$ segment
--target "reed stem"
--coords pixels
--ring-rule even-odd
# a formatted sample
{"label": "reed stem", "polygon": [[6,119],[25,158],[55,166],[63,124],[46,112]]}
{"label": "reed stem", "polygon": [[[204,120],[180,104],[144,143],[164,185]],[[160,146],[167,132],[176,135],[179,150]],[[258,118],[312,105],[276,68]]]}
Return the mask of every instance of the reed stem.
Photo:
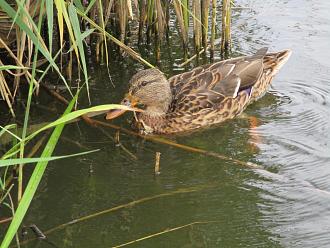
{"label": "reed stem", "polygon": [[203,25],[202,32],[202,43],[204,48],[206,48],[208,45],[208,30],[209,12],[210,0],[201,0],[201,6],[202,12],[201,10],[202,24]]}
{"label": "reed stem", "polygon": [[231,1],[229,0],[222,0],[222,35],[221,50],[221,54],[225,56],[227,56],[230,51],[231,47]]}
{"label": "reed stem", "polygon": [[212,20],[211,33],[210,50],[210,57],[212,61],[214,57],[214,45],[216,33],[216,2],[217,4],[216,0],[212,0]]}
{"label": "reed stem", "polygon": [[199,0],[193,0],[193,13],[194,17],[193,21],[194,27],[194,41],[196,53],[197,53],[200,51],[201,45],[202,34],[201,27],[201,21],[200,23],[201,17],[201,1]]}

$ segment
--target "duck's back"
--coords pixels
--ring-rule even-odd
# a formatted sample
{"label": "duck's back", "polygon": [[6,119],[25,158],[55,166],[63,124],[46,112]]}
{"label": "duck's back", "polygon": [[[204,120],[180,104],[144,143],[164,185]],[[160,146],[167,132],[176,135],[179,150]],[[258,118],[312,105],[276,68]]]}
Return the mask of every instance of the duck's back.
{"label": "duck's back", "polygon": [[189,130],[212,124],[218,123],[230,118],[235,117],[245,109],[247,105],[257,99],[264,94],[269,85],[272,78],[289,57],[291,52],[287,50],[276,53],[267,53],[267,48],[261,48],[255,55],[236,58],[201,66],[194,69],[189,72],[184,73],[171,77],[169,80],[171,87],[173,99],[170,110],[167,115],[167,123],[161,132],[168,133]]}

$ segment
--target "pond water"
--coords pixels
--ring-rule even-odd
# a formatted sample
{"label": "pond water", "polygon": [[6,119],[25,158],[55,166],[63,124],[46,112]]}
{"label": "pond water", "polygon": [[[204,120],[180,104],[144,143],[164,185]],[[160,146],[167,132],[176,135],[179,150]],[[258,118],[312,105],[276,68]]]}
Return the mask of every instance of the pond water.
{"label": "pond water", "polygon": [[[251,54],[261,47],[268,46],[271,51],[289,48],[293,51],[291,58],[274,80],[270,92],[246,110],[244,118],[237,118],[207,130],[202,130],[192,134],[169,138],[179,143],[212,151],[237,159],[262,165],[266,170],[249,169],[224,160],[185,151],[169,146],[155,143],[120,133],[120,141],[133,156],[120,147],[115,146],[113,140],[114,130],[105,129],[108,135],[83,123],[67,125],[55,154],[69,154],[84,150],[69,140],[74,141],[89,149],[101,148],[99,152],[87,156],[72,158],[50,163],[25,220],[25,224],[36,224],[41,230],[46,231],[78,218],[123,205],[119,208],[52,231],[47,235],[48,241],[33,240],[22,247],[111,247],[176,227],[183,227],[130,245],[133,247],[330,247],[330,97],[330,55],[328,51],[330,42],[330,1],[307,1],[255,0],[250,1],[237,1],[238,5],[248,7],[233,10],[233,50],[239,54]],[[127,82],[135,72],[144,67],[129,58],[124,60],[112,59],[109,71],[116,88],[111,85],[106,67],[102,65],[90,64],[92,105],[119,102],[127,88]],[[180,71],[176,66],[182,56],[178,37],[174,31],[170,39],[171,47],[164,46],[161,67],[170,76]],[[35,122],[41,122],[54,118],[52,114],[36,108],[31,112]],[[154,176],[155,152],[161,152],[160,175]],[[130,117],[126,115],[114,122],[127,128]],[[64,107],[48,99],[48,105],[62,111]],[[145,57],[153,63],[153,54]],[[124,205],[136,200],[136,204]],[[30,232],[27,238],[35,236]]]}

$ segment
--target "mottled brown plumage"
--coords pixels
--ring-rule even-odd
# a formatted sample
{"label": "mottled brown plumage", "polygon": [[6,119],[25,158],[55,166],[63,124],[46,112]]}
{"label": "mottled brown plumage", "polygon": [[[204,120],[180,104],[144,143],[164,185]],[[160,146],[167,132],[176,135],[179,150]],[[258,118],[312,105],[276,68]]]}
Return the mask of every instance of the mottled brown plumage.
{"label": "mottled brown plumage", "polygon": [[[198,67],[188,72],[173,76],[167,80],[163,74],[157,69],[149,69],[138,72],[131,78],[129,92],[121,103],[126,105],[133,106],[137,104],[144,106],[144,112],[136,114],[136,120],[142,126],[144,131],[150,133],[173,133],[196,129],[205,126],[221,122],[239,115],[250,103],[256,100],[265,93],[273,77],[288,59],[292,51],[286,50],[275,53],[267,53],[267,48],[261,48],[255,55],[241,57],[218,62]],[[114,115],[113,111],[108,113],[107,119],[112,119]]]}

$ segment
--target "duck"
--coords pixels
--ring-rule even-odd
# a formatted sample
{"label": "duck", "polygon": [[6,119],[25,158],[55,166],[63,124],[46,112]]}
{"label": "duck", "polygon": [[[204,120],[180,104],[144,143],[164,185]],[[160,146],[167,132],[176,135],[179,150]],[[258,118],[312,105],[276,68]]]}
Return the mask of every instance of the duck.
{"label": "duck", "polygon": [[[238,57],[200,66],[195,68],[190,71],[175,75],[167,79],[163,73],[158,69],[154,68],[142,70],[136,73],[129,81],[129,90],[120,104],[131,107],[136,107],[141,110],[133,113],[139,130],[146,134],[170,134],[194,130],[223,122],[239,115],[245,110],[247,106],[254,102],[264,95],[270,85],[273,78],[287,61],[291,54],[291,50],[285,50],[278,52],[268,53],[268,48],[265,47],[260,49],[253,55]],[[106,115],[106,120],[111,120],[123,114],[126,110],[118,110],[110,110]]]}

